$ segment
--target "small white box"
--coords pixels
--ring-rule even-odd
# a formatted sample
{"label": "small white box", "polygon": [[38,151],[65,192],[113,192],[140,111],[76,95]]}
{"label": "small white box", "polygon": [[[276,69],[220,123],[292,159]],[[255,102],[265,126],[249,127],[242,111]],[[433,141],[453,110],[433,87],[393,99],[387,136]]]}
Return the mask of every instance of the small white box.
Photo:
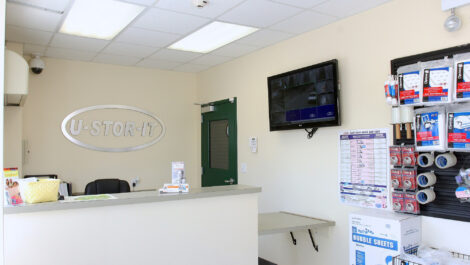
{"label": "small white box", "polygon": [[421,242],[421,218],[418,216],[401,214],[377,210],[363,210],[356,213],[351,213],[349,217],[350,233],[350,265],[392,265],[392,259],[401,253],[411,251],[417,249]]}

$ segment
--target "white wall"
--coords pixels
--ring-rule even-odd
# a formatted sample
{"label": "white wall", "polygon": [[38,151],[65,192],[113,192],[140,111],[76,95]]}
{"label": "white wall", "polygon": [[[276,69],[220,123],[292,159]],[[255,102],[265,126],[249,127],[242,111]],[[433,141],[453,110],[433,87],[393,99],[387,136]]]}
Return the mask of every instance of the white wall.
{"label": "white wall", "polygon": [[23,124],[22,119],[22,107],[4,107],[4,120],[5,124],[4,137],[4,167],[8,168],[12,168],[14,167],[19,168],[19,174],[22,175],[22,128]]}
{"label": "white wall", "polygon": [[45,265],[128,265],[132,264],[147,265],[179,265],[183,264],[200,265],[257,265],[258,194],[245,194],[241,195],[172,201],[65,210],[5,215],[5,265],[28,265],[32,264]]}
{"label": "white wall", "polygon": [[[46,67],[40,75],[30,74],[29,94],[23,109],[23,138],[28,141],[29,151],[23,169],[23,174],[58,174],[61,179],[72,182],[74,192],[83,192],[86,183],[98,178],[117,178],[129,180],[139,176],[140,182],[136,189],[154,189],[171,180],[171,161],[185,161],[186,175],[191,185],[199,186],[201,181],[196,171],[200,163],[196,160],[199,141],[194,132],[199,128],[199,107],[193,104],[197,101],[196,78],[195,74],[173,72],[150,69],[44,58]],[[166,124],[166,134],[159,142],[143,150],[121,153],[98,152],[80,147],[72,143],[63,136],[60,126],[64,118],[73,111],[84,107],[111,104],[134,106],[152,112]],[[112,120],[126,119],[118,112],[113,112],[108,118]]]}
{"label": "white wall", "polygon": [[[0,70],[0,93],[3,94],[4,92],[4,62],[5,28],[5,20],[0,18]],[[3,215],[3,209],[4,208],[0,207],[0,238],[2,239],[0,247],[0,265],[4,265],[4,239],[3,241],[4,236]],[[0,146],[0,150],[3,150],[3,130],[4,126],[3,117],[3,97],[1,97],[0,102]],[[5,0],[0,0],[0,11],[1,17],[5,17]],[[0,152],[0,168],[3,168],[3,152]],[[4,185],[3,180],[0,185],[0,189],[4,191]],[[3,196],[0,196],[0,205],[3,205]],[[1,175],[3,177],[3,171]]]}
{"label": "white wall", "polygon": [[[318,232],[319,253],[314,253],[307,233],[298,234],[298,246],[292,246],[288,234],[260,237],[260,256],[285,265],[302,264],[348,264],[348,214],[357,209],[340,204],[338,192],[338,161],[337,156],[338,130],[389,127],[390,108],[384,102],[383,82],[390,72],[390,60],[401,57],[454,46],[470,42],[470,7],[458,8],[457,13],[463,19],[463,28],[451,34],[442,27],[449,12],[441,12],[439,0],[395,0],[371,10],[272,46],[207,71],[200,75],[200,101],[207,102],[234,96],[238,97],[238,163],[248,163],[248,172],[239,174],[239,183],[262,186],[263,191],[260,197],[260,212],[284,210],[336,221],[336,227]],[[269,132],[267,85],[266,77],[328,60],[339,59],[339,72],[342,90],[341,101],[342,127],[320,128],[311,140],[307,140],[304,130]],[[423,217],[424,241],[435,246],[446,245],[470,254],[470,248],[464,239],[470,237],[470,224]],[[249,136],[259,136],[259,151],[255,154],[249,152],[248,141]],[[432,235],[438,228],[444,231],[437,236]],[[456,237],[462,233],[465,237]]]}

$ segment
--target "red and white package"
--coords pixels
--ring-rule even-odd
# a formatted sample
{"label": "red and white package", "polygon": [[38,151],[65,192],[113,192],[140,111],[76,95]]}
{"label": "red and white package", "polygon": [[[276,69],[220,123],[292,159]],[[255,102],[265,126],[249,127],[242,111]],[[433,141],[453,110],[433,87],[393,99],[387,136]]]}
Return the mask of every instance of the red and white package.
{"label": "red and white package", "polygon": [[405,207],[404,194],[401,192],[393,192],[392,195],[392,200],[393,210],[397,212],[405,212]]}
{"label": "red and white package", "polygon": [[416,190],[417,188],[417,182],[416,177],[417,179],[417,173],[416,169],[402,169],[402,175],[403,189],[408,190]]}
{"label": "red and white package", "polygon": [[397,190],[398,189],[403,189],[402,172],[402,170],[400,169],[391,169],[391,182],[393,189]]}
{"label": "red and white package", "polygon": [[402,162],[401,147],[399,146],[390,146],[390,162],[392,166],[402,166]]}
{"label": "red and white package", "polygon": [[420,212],[419,204],[416,198],[416,193],[406,193],[404,194],[405,212],[410,213],[417,214],[421,213]]}
{"label": "red and white package", "polygon": [[417,162],[417,159],[418,153],[417,153],[414,145],[406,145],[401,147],[402,163],[403,166],[415,166]]}

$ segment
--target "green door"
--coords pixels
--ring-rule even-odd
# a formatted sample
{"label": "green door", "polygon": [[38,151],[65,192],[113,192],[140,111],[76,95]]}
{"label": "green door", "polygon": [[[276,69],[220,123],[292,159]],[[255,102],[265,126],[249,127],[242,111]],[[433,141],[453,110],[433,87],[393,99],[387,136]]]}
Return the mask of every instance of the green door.
{"label": "green door", "polygon": [[201,107],[202,117],[201,133],[202,167],[202,187],[212,186],[231,185],[238,183],[237,168],[237,134],[236,111],[236,98],[232,98],[206,104]]}

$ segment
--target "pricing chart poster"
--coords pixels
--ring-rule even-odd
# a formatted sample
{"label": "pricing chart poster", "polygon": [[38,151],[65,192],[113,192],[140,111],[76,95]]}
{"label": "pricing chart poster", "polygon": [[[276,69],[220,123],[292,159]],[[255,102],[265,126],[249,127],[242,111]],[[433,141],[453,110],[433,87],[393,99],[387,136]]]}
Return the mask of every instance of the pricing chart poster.
{"label": "pricing chart poster", "polygon": [[362,130],[339,131],[339,180],[340,198],[341,202],[349,205],[370,208],[387,209],[389,205],[389,168],[388,129],[368,129]]}

